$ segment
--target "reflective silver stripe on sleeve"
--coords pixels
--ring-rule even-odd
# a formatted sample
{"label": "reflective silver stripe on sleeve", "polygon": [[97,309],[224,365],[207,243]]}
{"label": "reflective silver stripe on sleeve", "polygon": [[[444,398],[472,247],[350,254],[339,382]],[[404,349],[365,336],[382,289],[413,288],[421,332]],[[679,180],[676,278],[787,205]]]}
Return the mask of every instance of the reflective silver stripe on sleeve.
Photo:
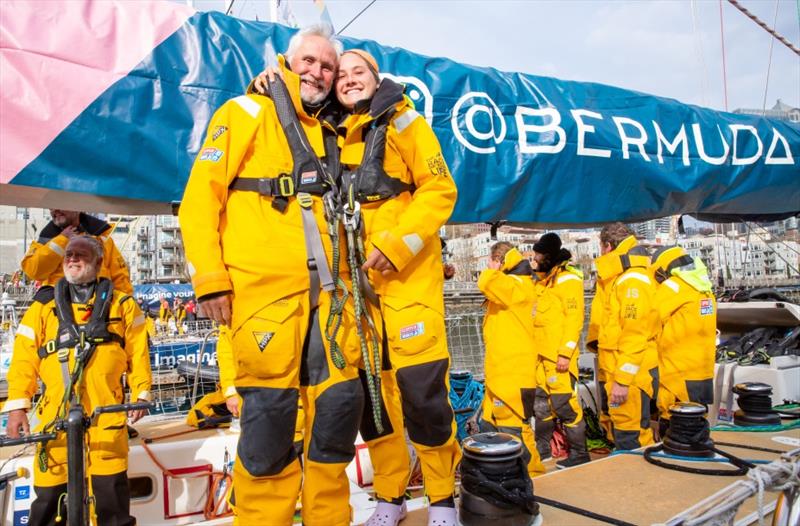
{"label": "reflective silver stripe on sleeve", "polygon": [[53,241],[51,241],[47,243],[47,245],[51,250],[63,258],[65,253],[63,248],[59,245]]}
{"label": "reflective silver stripe on sleeve", "polygon": [[422,238],[416,233],[406,235],[402,237],[403,241],[413,255],[417,255],[422,249],[424,245]]}
{"label": "reflective silver stripe on sleeve", "polygon": [[243,95],[233,99],[238,105],[254,118],[258,116],[261,108],[260,105],[245,95]]}
{"label": "reflective silver stripe on sleeve", "polygon": [[649,278],[645,275],[637,272],[631,272],[623,276],[617,281],[617,285],[618,285],[629,279],[636,279],[645,283],[649,285],[651,282]]}
{"label": "reflective silver stripe on sleeve", "polygon": [[25,336],[31,340],[35,341],[35,335],[34,331],[32,327],[25,325],[21,324],[17,326],[16,334],[18,335]]}
{"label": "reflective silver stripe on sleeve", "polygon": [[402,133],[417,117],[420,117],[420,114],[414,110],[409,109],[394,120],[394,125],[398,133]]}

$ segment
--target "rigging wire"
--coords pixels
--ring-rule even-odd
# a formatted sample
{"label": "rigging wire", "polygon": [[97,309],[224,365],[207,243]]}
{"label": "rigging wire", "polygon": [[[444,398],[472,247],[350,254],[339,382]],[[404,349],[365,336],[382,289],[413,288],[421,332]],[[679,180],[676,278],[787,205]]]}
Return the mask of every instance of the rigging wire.
{"label": "rigging wire", "polygon": [[225,15],[230,15],[231,12],[236,0],[229,0],[228,6],[225,12]]}
{"label": "rigging wire", "polygon": [[[762,112],[766,113],[766,107],[771,67],[773,52],[774,43],[775,39],[771,37],[770,42],[767,73],[766,78],[764,94],[762,108]],[[775,0],[775,12],[773,26],[775,26],[777,22],[778,11],[779,5],[779,0]]]}
{"label": "rigging wire", "polygon": [[699,57],[702,70],[701,85],[701,98],[703,105],[708,105],[707,99],[708,89],[708,70],[703,51],[702,42],[702,35],[698,32],[697,15],[697,6],[695,0],[691,0],[690,7],[692,18],[692,23],[695,40],[696,51]]}
{"label": "rigging wire", "polygon": [[724,107],[725,111],[728,111],[728,98],[727,81],[726,58],[724,38],[723,12],[722,7],[722,0],[719,0],[720,29],[722,57],[723,81],[724,103]]}
{"label": "rigging wire", "polygon": [[[788,268],[796,273],[800,274],[800,270],[795,267],[776,250],[769,245],[768,241],[764,238],[757,232],[753,231],[751,224],[748,222],[744,222],[744,223],[748,230],[748,239],[747,244],[749,248],[749,234],[752,233],[757,237],[773,252],[786,264]],[[748,256],[750,251],[752,250],[748,250]]]}
{"label": "rigging wire", "polygon": [[[783,245],[792,252],[796,254],[800,255],[800,251],[797,250],[792,247],[787,243],[785,241],[777,240],[777,242]],[[762,225],[758,223],[754,223],[754,224],[762,229],[766,233],[771,235],[771,234],[767,228]]]}
{"label": "rigging wire", "polygon": [[348,27],[378,0],[373,0],[358,13],[344,26],[335,34],[340,35],[344,32],[344,30]]}
{"label": "rigging wire", "polygon": [[800,56],[800,49],[795,46],[772,28],[767,25],[743,6],[741,6],[737,0],[726,0],[732,5],[761,27],[779,41],[790,49],[796,54]]}

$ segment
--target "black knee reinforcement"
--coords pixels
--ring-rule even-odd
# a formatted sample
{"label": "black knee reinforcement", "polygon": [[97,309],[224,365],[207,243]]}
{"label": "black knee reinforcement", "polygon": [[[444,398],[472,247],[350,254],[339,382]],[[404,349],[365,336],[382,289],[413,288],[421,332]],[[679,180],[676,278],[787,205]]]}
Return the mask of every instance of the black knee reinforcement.
{"label": "black knee reinforcement", "polygon": [[31,505],[30,512],[27,524],[30,526],[56,526],[55,518],[60,514],[62,521],[58,524],[66,524],[66,506],[64,501],[60,510],[58,508],[60,494],[66,494],[67,488],[67,484],[48,487],[35,486],[36,498]]}
{"label": "black knee reinforcement", "polygon": [[355,454],[355,443],[364,406],[364,393],[359,379],[354,379],[331,385],[315,400],[314,419],[307,456],[308,460],[320,463],[346,463],[351,461]]}
{"label": "black knee reinforcement", "polygon": [[633,450],[641,447],[639,439],[640,435],[640,431],[627,431],[615,429],[613,431],[614,440],[616,449],[621,450]]}
{"label": "black knee reinforcement", "polygon": [[95,501],[95,508],[97,516],[97,523],[103,525],[126,526],[133,526],[137,523],[134,518],[130,516],[130,496],[127,473],[123,472],[113,475],[92,475],[91,479],[92,489]]}
{"label": "black knee reinforcement", "polygon": [[252,387],[238,387],[237,390],[243,401],[240,420],[241,424],[241,433],[237,448],[237,455],[242,465],[253,477],[277,475],[297,458],[293,442],[297,413],[299,393],[294,389],[283,389]]}
{"label": "black knee reinforcement", "polygon": [[551,417],[551,411],[548,394],[542,388],[535,388],[534,415],[537,420],[543,420]]}
{"label": "black knee reinforcement", "polygon": [[453,411],[450,405],[445,380],[447,374],[448,360],[444,359],[423,364],[401,368],[397,372],[398,383],[402,396],[402,404],[403,414],[410,439],[414,442],[426,446],[432,447],[443,445],[451,436],[454,417]]}
{"label": "black knee reinforcement", "polygon": [[536,414],[535,411],[536,400],[538,396],[536,392],[541,390],[538,388],[521,388],[520,393],[523,409],[523,415],[524,419],[529,421]]}
{"label": "black knee reinforcement", "polygon": [[554,412],[565,425],[570,425],[574,423],[578,416],[570,404],[570,401],[573,395],[571,394],[552,394],[551,399]]}

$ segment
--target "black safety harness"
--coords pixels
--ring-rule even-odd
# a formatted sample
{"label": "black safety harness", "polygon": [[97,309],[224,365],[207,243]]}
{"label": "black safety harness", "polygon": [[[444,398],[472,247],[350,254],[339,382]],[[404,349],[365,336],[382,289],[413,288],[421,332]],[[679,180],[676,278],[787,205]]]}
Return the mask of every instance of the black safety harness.
{"label": "black safety harness", "polygon": [[[395,106],[403,100],[404,86],[387,79],[383,79],[375,95],[370,102],[369,111],[374,117],[364,128],[364,154],[360,165],[352,170],[345,170],[342,179],[342,189],[349,201],[357,201],[363,204],[381,201],[395,197],[404,192],[414,193],[415,186],[388,175],[384,168],[387,135],[389,126],[396,112]],[[360,110],[357,103],[356,110]]]}
{"label": "black safety harness", "polygon": [[[318,305],[320,288],[329,293],[332,299],[324,333],[328,342],[333,364],[341,370],[346,364],[336,337],[343,323],[344,307],[349,294],[346,284],[340,275],[340,230],[343,223],[346,234],[347,252],[353,283],[352,287],[355,304],[356,326],[361,344],[362,357],[373,408],[373,417],[379,433],[383,431],[380,410],[380,342],[377,336],[378,332],[363,300],[364,290],[368,290],[365,277],[360,275],[360,266],[364,260],[361,218],[359,207],[348,207],[342,200],[338,184],[340,179],[340,165],[336,131],[329,122],[323,121],[324,162],[316,155],[302,127],[285,84],[280,78],[268,83],[268,89],[292,156],[293,168],[291,174],[282,174],[275,178],[235,178],[228,189],[254,191],[263,196],[272,197],[272,207],[281,213],[285,213],[289,198],[295,198],[300,206],[310,275],[310,300],[312,308]],[[321,196],[332,247],[332,266],[328,265],[326,254],[314,213],[312,195]],[[371,341],[367,340],[364,324],[371,330]]]}
{"label": "black safety harness", "polygon": [[[38,350],[38,356],[43,360],[54,354],[58,357],[61,366],[64,389],[64,394],[55,419],[44,426],[43,433],[50,432],[55,426],[56,422],[65,418],[73,393],[76,397],[76,401],[80,404],[80,393],[74,389],[82,380],[84,370],[99,344],[115,342],[124,347],[124,338],[108,330],[109,315],[113,296],[113,283],[108,278],[100,278],[95,286],[94,296],[95,300],[89,319],[85,324],[76,324],[68,282],[62,277],[55,285],[53,296],[55,303],[55,313],[60,324],[55,338],[49,341]],[[37,454],[39,469],[43,472],[47,470],[47,460],[46,449],[42,443]],[[71,372],[69,366],[69,355],[74,348],[74,364]],[[131,297],[127,296],[120,301],[122,302]]]}

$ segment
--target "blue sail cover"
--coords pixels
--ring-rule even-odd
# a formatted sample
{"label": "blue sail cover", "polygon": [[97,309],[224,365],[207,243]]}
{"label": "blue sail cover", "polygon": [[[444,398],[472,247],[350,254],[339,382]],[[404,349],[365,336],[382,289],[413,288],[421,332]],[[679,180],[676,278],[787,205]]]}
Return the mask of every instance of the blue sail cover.
{"label": "blue sail cover", "polygon": [[[489,222],[501,220],[542,225],[587,225],[613,221],[637,221],[683,213],[701,214],[710,219],[766,219],[797,214],[800,209],[800,126],[785,121],[714,111],[668,99],[599,84],[576,82],[470,66],[442,58],[432,58],[366,41],[344,38],[345,48],[364,48],[375,56],[383,73],[407,84],[407,93],[437,133],[460,194],[451,222]],[[109,212],[126,199],[168,204],[179,200],[213,112],[228,99],[242,94],[249,81],[279,52],[285,50],[294,30],[274,24],[239,20],[216,12],[193,13],[129,72],[111,84],[36,156],[9,180],[12,184],[107,196]],[[22,95],[4,92],[4,98]]]}

